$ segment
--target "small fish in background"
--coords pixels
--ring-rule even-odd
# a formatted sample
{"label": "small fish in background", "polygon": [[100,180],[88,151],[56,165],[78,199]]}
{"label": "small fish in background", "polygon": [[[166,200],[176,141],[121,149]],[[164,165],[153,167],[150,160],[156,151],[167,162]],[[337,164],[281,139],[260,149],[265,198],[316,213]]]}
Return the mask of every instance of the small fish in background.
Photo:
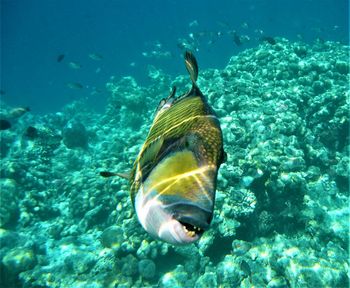
{"label": "small fish in background", "polygon": [[9,121],[4,119],[0,119],[0,130],[7,130],[11,128],[11,123]]}
{"label": "small fish in background", "polygon": [[325,31],[326,30],[322,27],[311,27],[310,30],[315,33],[320,34],[324,33]]}
{"label": "small fish in background", "polygon": [[71,89],[83,89],[83,85],[77,82],[70,82],[66,84],[67,87]]}
{"label": "small fish in background", "polygon": [[145,48],[146,46],[145,50],[150,51],[162,51],[163,47],[163,44],[158,40],[154,40],[156,41],[148,41],[144,43]]}
{"label": "small fish in background", "polygon": [[251,38],[247,35],[242,35],[241,38],[241,42],[244,43],[249,42]]}
{"label": "small fish in background", "polygon": [[218,31],[214,34],[218,37],[220,37],[224,35],[225,34],[221,31]]}
{"label": "small fish in background", "polygon": [[247,22],[243,22],[241,25],[242,28],[244,29],[248,29],[249,27],[248,23]]}
{"label": "small fish in background", "polygon": [[65,57],[65,55],[63,54],[61,54],[57,56],[56,60],[58,63],[62,62]]}
{"label": "small fish in background", "polygon": [[303,38],[302,34],[298,33],[296,36],[299,41],[304,41],[304,36]]}
{"label": "small fish in background", "polygon": [[194,40],[198,40],[196,39],[209,35],[207,34],[212,34],[212,32],[208,32],[202,31],[200,32],[190,33],[189,36]]}
{"label": "small fish in background", "polygon": [[234,43],[238,46],[241,46],[242,44],[241,38],[237,32],[235,30],[233,33],[233,39]]}
{"label": "small fish in background", "polygon": [[89,94],[93,96],[96,95],[101,94],[103,91],[100,89],[96,87],[92,87],[92,92]]}
{"label": "small fish in background", "polygon": [[196,37],[198,35],[194,35],[192,32],[190,35],[190,38],[192,39],[188,40],[184,38],[181,38],[177,39],[177,46],[182,52],[188,50],[195,51],[199,51],[198,44]]}
{"label": "small fish in background", "polygon": [[192,27],[196,27],[200,25],[199,24],[197,20],[195,20],[191,22],[187,25],[192,28]]}
{"label": "small fish in background", "polygon": [[157,40],[155,41],[149,41],[144,44],[150,49],[158,50],[163,48],[163,46],[161,42]]}
{"label": "small fish in background", "polygon": [[261,29],[256,29],[255,28],[254,33],[262,36],[264,33],[265,32]]}
{"label": "small fish in background", "polygon": [[39,136],[39,132],[38,129],[32,126],[29,126],[26,130],[24,134],[24,136],[25,136],[30,139],[34,139],[38,137]]}
{"label": "small fish in background", "polygon": [[259,38],[259,41],[262,42],[266,42],[272,45],[275,45],[276,43],[276,39],[275,41],[274,37],[268,36],[263,36]]}
{"label": "small fish in background", "polygon": [[0,89],[2,90],[0,90],[0,95],[5,95],[6,94],[5,90]]}
{"label": "small fish in background", "polygon": [[230,27],[229,23],[226,21],[217,21],[216,23],[221,27],[227,29]]}
{"label": "small fish in background", "polygon": [[76,69],[74,70],[81,69],[82,68],[81,64],[80,64],[76,62],[72,62],[74,61],[70,62],[69,61],[68,66],[72,69]]}
{"label": "small fish in background", "polygon": [[250,41],[250,37],[247,35],[240,35],[234,30],[230,31],[229,30],[228,34],[231,35],[232,38],[234,43],[238,46],[240,46]]}
{"label": "small fish in background", "polygon": [[21,117],[26,113],[30,111],[30,108],[28,107],[16,107],[18,108],[14,108],[9,111],[8,116],[10,118],[19,118]]}
{"label": "small fish in background", "polygon": [[240,267],[243,272],[246,276],[247,277],[249,277],[249,282],[252,283],[252,276],[250,265],[244,260],[242,260],[240,264]]}
{"label": "small fish in background", "polygon": [[91,59],[97,61],[99,61],[103,59],[103,56],[101,54],[95,53],[91,53],[87,56]]}

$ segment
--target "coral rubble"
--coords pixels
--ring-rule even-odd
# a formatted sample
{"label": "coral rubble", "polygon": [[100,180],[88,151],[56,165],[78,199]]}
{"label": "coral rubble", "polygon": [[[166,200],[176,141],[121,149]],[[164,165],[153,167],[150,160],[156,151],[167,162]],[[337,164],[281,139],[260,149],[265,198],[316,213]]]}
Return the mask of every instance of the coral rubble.
{"label": "coral rubble", "polygon": [[[224,135],[225,149],[228,156],[219,173],[215,212],[211,228],[195,245],[176,247],[155,240],[145,233],[137,221],[129,198],[127,181],[117,178],[104,179],[99,177],[99,171],[108,170],[119,172],[128,171],[145,137],[158,101],[167,95],[171,86],[176,85],[180,91],[186,91],[187,76],[179,76],[171,83],[170,77],[154,67],[150,67],[150,76],[154,82],[148,87],[140,87],[132,77],[125,77],[118,81],[114,79],[106,85],[111,94],[105,115],[92,112],[82,103],[69,104],[61,113],[38,116],[27,113],[10,129],[1,131],[0,208],[0,287],[151,287],[252,287],[347,287],[349,283],[349,112],[349,48],[333,42],[317,42],[312,45],[290,42],[285,39],[277,39],[274,45],[264,42],[256,48],[247,50],[231,58],[226,68],[204,70],[200,72],[199,85],[220,118]],[[29,137],[24,131],[35,122],[35,137]]]}

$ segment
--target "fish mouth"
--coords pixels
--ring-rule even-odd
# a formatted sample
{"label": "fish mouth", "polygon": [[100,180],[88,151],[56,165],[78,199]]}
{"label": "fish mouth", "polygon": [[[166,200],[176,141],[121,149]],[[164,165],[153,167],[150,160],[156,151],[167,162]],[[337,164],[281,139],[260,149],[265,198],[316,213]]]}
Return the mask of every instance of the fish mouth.
{"label": "fish mouth", "polygon": [[192,224],[181,221],[178,220],[178,221],[182,226],[183,229],[187,236],[194,238],[196,236],[200,237],[204,232],[205,230],[199,227],[192,225]]}
{"label": "fish mouth", "polygon": [[181,205],[176,207],[177,213],[174,214],[173,217],[176,220],[181,224],[182,228],[186,235],[192,238],[198,236],[198,239],[207,229],[208,231],[210,223],[212,216],[212,214],[205,210],[196,206],[190,205]]}

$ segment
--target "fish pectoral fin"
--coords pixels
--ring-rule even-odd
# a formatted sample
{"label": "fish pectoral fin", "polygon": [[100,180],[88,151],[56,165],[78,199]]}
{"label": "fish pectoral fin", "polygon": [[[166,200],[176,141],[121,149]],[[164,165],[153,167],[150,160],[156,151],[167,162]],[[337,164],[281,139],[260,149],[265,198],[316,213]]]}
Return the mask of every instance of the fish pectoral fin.
{"label": "fish pectoral fin", "polygon": [[98,174],[101,174],[99,175],[106,178],[110,177],[117,176],[121,178],[123,178],[129,180],[130,178],[130,173],[121,173],[105,171],[102,171]]}
{"label": "fish pectoral fin", "polygon": [[163,137],[159,137],[147,145],[147,147],[143,150],[141,154],[140,153],[139,161],[141,168],[142,168],[149,163],[156,159],[157,156],[164,142],[164,138]]}

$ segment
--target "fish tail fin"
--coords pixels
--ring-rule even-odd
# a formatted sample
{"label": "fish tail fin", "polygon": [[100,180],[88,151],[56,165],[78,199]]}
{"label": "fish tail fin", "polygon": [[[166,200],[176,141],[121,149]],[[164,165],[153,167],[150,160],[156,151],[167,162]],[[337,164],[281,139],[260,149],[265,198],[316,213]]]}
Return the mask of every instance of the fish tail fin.
{"label": "fish tail fin", "polygon": [[185,57],[185,62],[186,68],[189,74],[192,81],[193,85],[196,85],[196,83],[198,76],[198,65],[195,57],[190,51],[186,51],[185,54],[184,59]]}

